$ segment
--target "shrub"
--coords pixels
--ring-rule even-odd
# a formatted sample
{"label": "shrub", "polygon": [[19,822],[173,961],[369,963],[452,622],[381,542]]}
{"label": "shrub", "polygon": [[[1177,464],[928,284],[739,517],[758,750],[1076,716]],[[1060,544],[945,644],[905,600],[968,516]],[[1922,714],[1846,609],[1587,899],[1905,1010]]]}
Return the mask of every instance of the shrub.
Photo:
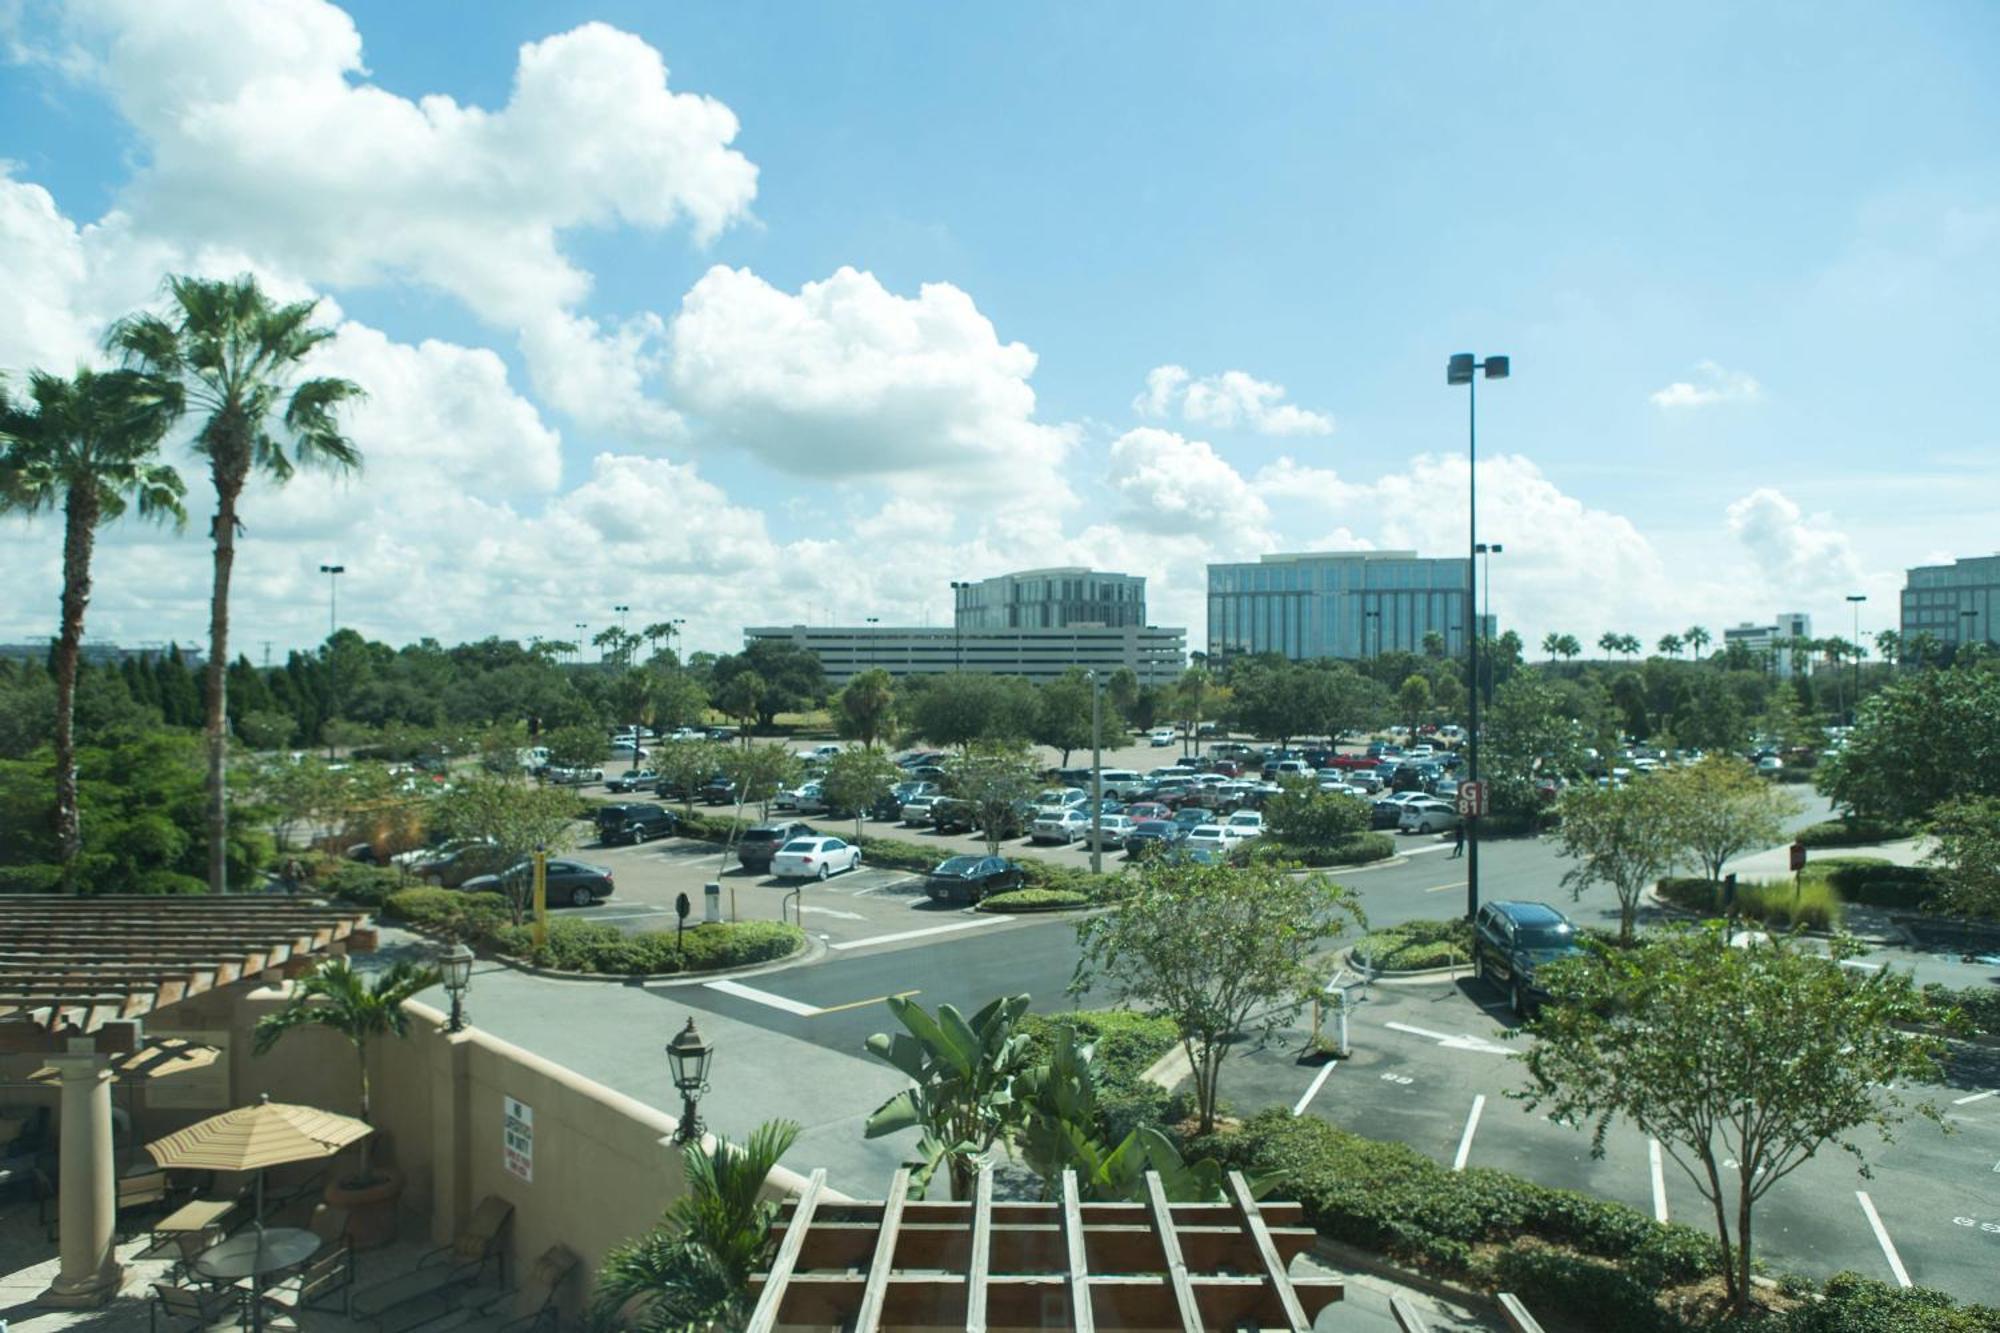
{"label": "shrub", "polygon": [[929,870],[945,858],[938,850],[905,840],[864,835],[858,840],[866,862],[873,866],[922,872]]}
{"label": "shrub", "polygon": [[1932,982],[1924,987],[1925,998],[1942,1007],[1957,1007],[1967,1024],[1966,1035],[1977,1037],[2000,1037],[2000,987],[1980,986],[1954,990]]}
{"label": "shrub", "polygon": [[420,928],[434,931],[455,939],[484,943],[508,920],[509,907],[495,896],[429,887],[400,889],[388,895],[383,905],[385,912]]}
{"label": "shrub", "polygon": [[1828,1278],[1818,1300],[1807,1302],[1761,1327],[1768,1333],[2000,1333],[2000,1309],[1981,1305],[1960,1306],[1942,1292],[1920,1287],[1902,1289],[1846,1271]]}
{"label": "shrub", "polygon": [[978,911],[998,913],[1033,912],[1079,908],[1089,905],[1092,900],[1088,895],[1068,890],[1025,888],[995,895],[982,899],[978,906]]}
{"label": "shrub", "polygon": [[1385,833],[1365,832],[1351,835],[1332,845],[1316,846],[1293,844],[1267,836],[1250,844],[1247,859],[1263,863],[1294,863],[1316,868],[1364,864],[1389,858],[1395,854],[1395,840]]}
{"label": "shrub", "polygon": [[[1837,928],[1843,917],[1842,897],[1825,879],[1807,877],[1795,888],[1791,880],[1739,882],[1734,911],[1739,918],[1779,929],[1798,927],[1822,931]],[[1655,883],[1659,896],[1676,906],[1708,916],[1724,916],[1723,884],[1700,877],[1671,877]]]}
{"label": "shrub", "polygon": [[1054,1026],[1072,1027],[1080,1039],[1096,1043],[1094,1065],[1100,1078],[1098,1097],[1103,1136],[1110,1142],[1120,1142],[1134,1127],[1143,1124],[1165,1127],[1177,1121],[1175,1097],[1166,1089],[1145,1080],[1143,1073],[1180,1042],[1171,1020],[1124,1009],[1074,1011],[1049,1015],[1030,1014],[1023,1018],[1020,1029],[1030,1038],[1031,1061],[1046,1057]]}
{"label": "shrub", "polygon": [[1911,837],[1916,831],[1913,826],[1899,821],[1867,817],[1847,817],[1813,824],[1799,831],[1794,837],[1809,848],[1872,845]]}
{"label": "shrub", "polygon": [[1059,865],[1033,858],[1022,858],[1015,863],[1021,867],[1026,888],[1073,893],[1089,901],[1115,901],[1127,894],[1135,881],[1133,876],[1115,873],[1093,875],[1083,868]]}
{"label": "shrub", "polygon": [[[1932,904],[1939,891],[1936,873],[1928,867],[1898,865],[1870,858],[1829,858],[1817,864],[1818,875],[1845,901],[1903,910],[1924,910]],[[1809,862],[1807,873],[1808,881],[1815,876],[1815,867]]]}
{"label": "shrub", "polygon": [[1680,1326],[1659,1307],[1654,1289],[1609,1261],[1581,1256],[1529,1240],[1501,1251],[1492,1263],[1495,1285],[1518,1296],[1531,1311],[1560,1311],[1563,1318],[1599,1333],[1659,1333]]}
{"label": "shrub", "polygon": [[308,880],[316,884],[321,891],[349,902],[376,909],[382,908],[390,896],[404,889],[407,881],[399,870],[351,861],[344,861],[328,868],[324,874],[316,877],[308,872]]}
{"label": "shrub", "polygon": [[1471,924],[1462,918],[1412,921],[1366,936],[1352,948],[1356,961],[1371,968],[1401,971],[1443,967],[1469,960],[1472,944]]}
{"label": "shrub", "polygon": [[633,975],[712,971],[748,966],[789,956],[804,945],[805,934],[793,925],[769,922],[706,923],[688,928],[677,943],[675,931],[658,931],[627,934],[608,924],[575,919],[552,920],[544,948],[534,949],[532,925],[502,926],[493,932],[493,943],[500,952],[542,966],[563,970],[610,975]]}

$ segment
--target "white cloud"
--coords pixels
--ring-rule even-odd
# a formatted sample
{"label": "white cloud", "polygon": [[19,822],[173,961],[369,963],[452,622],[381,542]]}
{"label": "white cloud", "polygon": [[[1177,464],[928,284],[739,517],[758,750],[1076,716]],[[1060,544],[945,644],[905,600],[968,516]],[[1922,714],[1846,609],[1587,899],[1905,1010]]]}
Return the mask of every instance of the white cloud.
{"label": "white cloud", "polygon": [[963,489],[1004,480],[1044,488],[1036,504],[1067,503],[1058,470],[1072,443],[1074,432],[1034,421],[1033,352],[1020,342],[1003,342],[967,293],[947,283],[924,284],[914,299],[888,292],[873,275],[846,267],[794,294],[779,290],[748,270],[716,266],[690,288],[670,326],[670,381],[686,409],[701,416],[703,429],[784,471],[815,477],[921,479],[924,485]]}
{"label": "white cloud", "polygon": [[1796,503],[1776,488],[1759,488],[1729,505],[1726,515],[1728,530],[1749,556],[1750,566],[1770,595],[1796,602],[1831,601],[1853,591],[1864,574],[1847,536],[1829,526],[1829,519],[1822,515],[1807,516]]}
{"label": "white cloud", "polygon": [[1269,509],[1242,476],[1207,443],[1153,427],[1140,427],[1123,434],[1110,447],[1108,484],[1123,502],[1120,518],[1146,531],[1212,537],[1249,530],[1261,531],[1270,519]]}
{"label": "white cloud", "polygon": [[1335,430],[1332,417],[1281,402],[1287,392],[1281,385],[1260,381],[1242,371],[1230,370],[1219,375],[1195,377],[1183,366],[1169,364],[1157,367],[1148,373],[1146,390],[1133,400],[1133,409],[1142,416],[1169,419],[1177,413],[1189,424],[1224,430],[1243,428],[1268,436],[1330,435]]}
{"label": "white cloud", "polygon": [[1728,370],[1710,359],[1697,362],[1695,381],[1677,381],[1649,395],[1650,401],[1663,410],[1672,410],[1704,407],[1727,402],[1748,402],[1758,400],[1762,391],[1759,382],[1747,373]]}

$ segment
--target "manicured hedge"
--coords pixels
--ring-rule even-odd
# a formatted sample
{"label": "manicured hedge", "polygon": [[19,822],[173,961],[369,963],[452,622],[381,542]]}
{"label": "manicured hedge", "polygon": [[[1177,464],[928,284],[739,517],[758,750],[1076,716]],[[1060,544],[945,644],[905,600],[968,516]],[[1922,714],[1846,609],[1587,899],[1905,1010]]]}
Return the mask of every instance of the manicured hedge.
{"label": "manicured hedge", "polygon": [[[1839,925],[1843,917],[1843,898],[1824,878],[1806,876],[1796,890],[1790,880],[1770,882],[1740,881],[1734,910],[1739,919],[1785,930],[1796,925],[1813,930],[1831,930]],[[1725,916],[1722,884],[1703,877],[1672,877],[1656,882],[1656,892],[1669,903],[1706,916]]]}
{"label": "manicured hedge", "polygon": [[1259,861],[1289,862],[1316,868],[1335,867],[1365,864],[1390,858],[1397,853],[1394,838],[1383,832],[1364,832],[1349,836],[1330,846],[1319,847],[1290,844],[1267,837],[1250,844],[1249,855]]}
{"label": "manicured hedge", "polygon": [[496,895],[472,893],[433,887],[416,887],[400,890],[389,895],[382,906],[386,914],[418,927],[470,942],[484,943],[510,918],[510,906]]}
{"label": "manicured hedge", "polygon": [[324,874],[316,877],[309,876],[317,890],[361,906],[381,909],[392,895],[407,888],[409,881],[399,869],[365,864],[353,861],[344,861],[327,868]]}
{"label": "manicured hedge", "polygon": [[1366,936],[1352,948],[1356,963],[1376,969],[1403,971],[1442,967],[1469,961],[1472,944],[1471,924],[1462,918],[1409,921]]}
{"label": "manicured hedge", "polygon": [[1818,876],[1836,890],[1844,901],[1911,911],[1925,910],[1933,903],[1939,891],[1936,874],[1929,867],[1898,865],[1875,858],[1853,857],[1831,857],[1808,865],[1807,878]]}
{"label": "manicured hedge", "polygon": [[532,925],[502,926],[493,932],[492,943],[501,953],[554,969],[612,975],[627,975],[709,971],[748,966],[787,957],[804,946],[805,934],[793,925],[769,922],[706,923],[688,928],[677,945],[675,932],[664,931],[627,934],[608,924],[572,919],[551,921],[545,947],[534,949]]}
{"label": "manicured hedge", "polygon": [[1932,982],[1924,987],[1924,996],[1933,1003],[1942,1007],[1956,1007],[1961,1013],[1967,1025],[1964,1035],[1985,1038],[2000,1038],[2000,987],[1978,986],[1954,990]]}
{"label": "manicured hedge", "polygon": [[1089,905],[1092,900],[1087,894],[1061,889],[1024,888],[983,898],[977,906],[981,912],[1003,913],[1036,912],[1079,908]]}
{"label": "manicured hedge", "polygon": [[1048,1015],[1029,1014],[1022,1021],[1022,1030],[1029,1036],[1032,1058],[1043,1057],[1055,1026],[1067,1026],[1095,1046],[1094,1066],[1099,1074],[1098,1097],[1102,1132],[1108,1141],[1118,1142],[1138,1124],[1170,1125],[1179,1119],[1178,1100],[1169,1091],[1143,1079],[1144,1072],[1180,1043],[1172,1020],[1122,1009],[1072,1011]]}
{"label": "manicured hedge", "polygon": [[1850,1272],[1837,1273],[1826,1281],[1817,1300],[1807,1301],[1784,1315],[1753,1325],[1757,1333],[2000,1333],[2000,1308],[1984,1305],[1959,1305],[1945,1293],[1921,1287],[1900,1288]]}
{"label": "manicured hedge", "polygon": [[1794,836],[1809,848],[1872,845],[1912,837],[1916,831],[1914,827],[1897,821],[1866,817],[1851,817],[1820,822],[1806,827]]}

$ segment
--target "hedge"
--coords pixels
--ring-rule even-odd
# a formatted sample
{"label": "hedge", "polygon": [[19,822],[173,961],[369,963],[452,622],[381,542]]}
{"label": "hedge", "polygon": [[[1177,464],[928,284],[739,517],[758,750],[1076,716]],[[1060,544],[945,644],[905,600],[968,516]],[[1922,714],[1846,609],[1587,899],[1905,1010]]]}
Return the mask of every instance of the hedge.
{"label": "hedge", "polygon": [[1929,983],[1922,988],[1926,999],[1937,1005],[1959,1009],[1967,1024],[1964,1036],[2000,1038],[2000,987],[1978,986],[1954,990],[1936,983]]}
{"label": "hedge", "polygon": [[1054,1027],[1069,1026],[1081,1038],[1095,1044],[1094,1066],[1098,1075],[1099,1128],[1108,1142],[1120,1142],[1137,1124],[1171,1125],[1180,1119],[1180,1100],[1166,1089],[1144,1079],[1144,1072],[1180,1043],[1172,1020],[1123,1009],[1073,1011],[1048,1015],[1030,1014],[1022,1018],[1021,1029],[1030,1039],[1031,1060],[1045,1057]]}
{"label": "hedge", "polygon": [[1070,890],[1054,889],[1024,888],[991,896],[980,900],[977,911],[996,913],[1037,912],[1078,908],[1088,906],[1092,901],[1089,895]]}
{"label": "hedge", "polygon": [[1848,1271],[1831,1276],[1821,1289],[1819,1300],[1806,1302],[1783,1315],[1744,1327],[1760,1333],[2000,1333],[2000,1309],[1984,1305],[1959,1305],[1945,1293],[1921,1287],[1899,1288]]}
{"label": "hedge", "polygon": [[1860,846],[1900,840],[1914,835],[1916,830],[1913,826],[1897,821],[1868,817],[1850,817],[1825,821],[1807,826],[1795,835],[1796,840],[1810,848]]}
{"label": "hedge", "polygon": [[1462,918],[1407,921],[1364,937],[1351,949],[1355,961],[1371,968],[1400,971],[1418,970],[1462,964],[1469,960],[1472,946],[1471,924]]}
{"label": "hedge", "polygon": [[1390,858],[1396,854],[1395,840],[1390,835],[1380,832],[1364,832],[1351,835],[1330,846],[1319,847],[1290,844],[1267,837],[1250,844],[1250,855],[1260,861],[1290,862],[1318,868],[1365,864]]}
{"label": "hedge", "polygon": [[408,886],[409,880],[399,869],[365,864],[353,861],[345,861],[327,868],[324,874],[309,877],[319,890],[348,902],[375,909],[383,908],[390,897]]}
{"label": "hedge", "polygon": [[1910,911],[1927,910],[1939,895],[1937,875],[1930,867],[1899,865],[1874,858],[1852,857],[1832,857],[1815,864],[1809,861],[1806,873],[1807,880],[1820,877],[1835,890],[1844,901]]}
{"label": "hedge", "polygon": [[434,887],[417,887],[399,890],[389,895],[382,905],[386,913],[422,928],[439,932],[452,938],[477,943],[487,942],[510,918],[510,906],[497,895],[465,892]]}
{"label": "hedge", "polygon": [[[1790,880],[1768,882],[1750,881],[1739,883],[1734,910],[1736,917],[1782,930],[1796,926],[1822,931],[1837,928],[1844,916],[1842,896],[1825,879],[1806,876],[1796,890]],[[1669,877],[1655,883],[1658,895],[1673,905],[1707,916],[1724,916],[1723,885],[1703,877]]]}
{"label": "hedge", "polygon": [[534,948],[532,925],[503,925],[492,933],[492,943],[499,952],[540,966],[569,971],[615,975],[630,975],[709,971],[748,966],[787,957],[804,946],[806,936],[798,927],[774,922],[706,923],[688,928],[677,945],[675,931],[659,931],[628,934],[608,924],[575,919],[551,921],[544,948]]}

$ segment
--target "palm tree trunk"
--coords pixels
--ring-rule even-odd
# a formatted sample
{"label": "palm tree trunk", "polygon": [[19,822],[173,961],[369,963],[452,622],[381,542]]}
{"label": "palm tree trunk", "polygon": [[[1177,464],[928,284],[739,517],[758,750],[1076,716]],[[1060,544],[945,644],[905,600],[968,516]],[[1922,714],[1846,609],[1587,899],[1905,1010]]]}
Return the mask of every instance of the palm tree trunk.
{"label": "palm tree trunk", "polygon": [[61,866],[61,890],[66,894],[77,894],[77,861],[81,846],[80,818],[73,721],[74,703],[84,618],[91,590],[90,567],[99,500],[93,487],[72,485],[67,494],[60,634],[56,653],[55,790],[54,828]]}
{"label": "palm tree trunk", "polygon": [[242,479],[217,475],[218,504],[213,530],[214,552],[209,658],[206,667],[206,733],[208,768],[209,879],[212,893],[227,893],[227,841],[228,821],[226,783],[228,725],[226,687],[229,589],[237,523],[236,506]]}

